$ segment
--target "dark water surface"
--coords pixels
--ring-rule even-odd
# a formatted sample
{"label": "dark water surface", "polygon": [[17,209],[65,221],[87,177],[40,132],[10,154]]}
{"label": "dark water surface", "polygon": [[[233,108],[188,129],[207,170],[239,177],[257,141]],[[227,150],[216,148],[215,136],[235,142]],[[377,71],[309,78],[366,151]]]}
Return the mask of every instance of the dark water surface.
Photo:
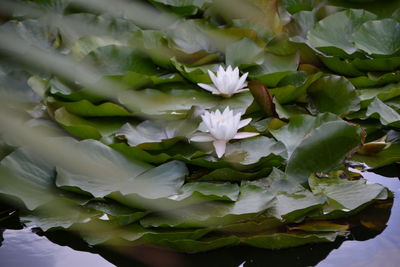
{"label": "dark water surface", "polygon": [[[395,195],[394,201],[387,227],[381,233],[361,230],[352,232],[346,240],[343,238],[331,243],[314,244],[300,247],[273,251],[241,246],[220,249],[214,251],[189,255],[173,253],[144,247],[136,248],[123,248],[112,250],[108,248],[93,248],[86,246],[83,242],[69,234],[57,233],[45,236],[40,233],[36,233],[30,229],[2,230],[3,238],[0,249],[0,267],[75,267],[88,266],[92,267],[121,266],[202,266],[210,267],[215,266],[305,266],[334,267],[338,266],[389,267],[395,267],[400,266],[400,182],[398,178],[388,178],[372,173],[364,173],[363,175],[370,183],[379,183],[389,188]],[[395,175],[398,176],[399,166],[395,165]],[[386,214],[373,214],[378,219]]]}

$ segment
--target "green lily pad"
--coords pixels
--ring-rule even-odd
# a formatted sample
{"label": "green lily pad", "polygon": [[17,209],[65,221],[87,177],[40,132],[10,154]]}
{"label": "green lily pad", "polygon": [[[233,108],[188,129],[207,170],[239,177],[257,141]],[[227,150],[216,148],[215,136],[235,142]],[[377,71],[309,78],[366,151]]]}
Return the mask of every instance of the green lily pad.
{"label": "green lily pad", "polygon": [[93,211],[89,211],[83,208],[76,203],[68,199],[55,199],[50,202],[40,206],[35,209],[32,213],[23,215],[20,218],[26,222],[24,223],[30,227],[40,227],[43,231],[47,231],[51,229],[60,228],[69,229],[74,223],[82,223],[99,214],[99,212]]}
{"label": "green lily pad", "polygon": [[394,57],[388,57],[376,58],[362,59],[356,58],[352,63],[352,65],[361,71],[372,71],[381,72],[394,71],[398,69],[400,65],[400,57],[396,56]]}
{"label": "green lily pad", "polygon": [[276,99],[279,104],[285,104],[293,102],[306,95],[308,87],[322,76],[322,73],[315,73],[317,74],[310,75],[302,84],[298,85],[293,85],[291,84],[280,87],[270,89],[269,91]]}
{"label": "green lily pad", "polygon": [[[278,249],[318,242],[331,242],[348,233],[349,226],[371,225],[363,214],[351,217],[370,205],[385,205],[389,211],[391,192],[379,184],[370,184],[347,168],[348,161],[364,163],[373,168],[399,162],[400,96],[400,24],[397,7],[400,0],[375,2],[364,6],[344,1],[284,0],[213,1],[209,0],[147,0],[147,7],[160,15],[136,20],[141,28],[125,17],[133,18],[128,10],[109,9],[110,15],[90,14],[92,7],[72,4],[63,0],[39,0],[13,12],[9,21],[0,26],[0,33],[15,32],[24,42],[2,48],[0,64],[0,94],[5,100],[0,117],[6,136],[0,136],[0,196],[17,207],[23,224],[47,231],[71,232],[90,245],[147,246],[191,253],[240,244],[269,249]],[[202,129],[201,116],[205,110],[222,110],[229,106],[234,113],[252,121],[240,131],[260,133],[257,137],[229,140],[223,157],[217,158],[212,142],[189,142],[193,132]],[[203,90],[197,83],[212,84],[209,73],[229,65],[240,67],[240,73],[248,73],[249,92],[242,92],[227,98]],[[76,61],[100,75],[89,83],[60,73],[62,58]],[[100,95],[91,89],[109,84],[109,92]],[[15,144],[30,144],[39,154],[33,154],[28,147],[16,148]],[[48,60],[42,62],[35,51],[47,52]],[[33,51],[17,49],[25,42]],[[223,8],[236,9],[241,12],[221,12]],[[69,134],[85,141],[65,138]],[[40,149],[41,139],[49,149]],[[379,226],[372,229],[381,231],[385,224]],[[39,139],[39,130],[46,134]],[[32,8],[41,12],[28,13]]]}
{"label": "green lily pad", "polygon": [[[343,121],[330,121],[332,122],[327,122],[310,132],[310,133],[294,150],[288,161],[286,171],[287,175],[300,183],[305,183],[311,173],[320,172],[327,172],[338,168],[343,162],[347,154],[357,147],[361,143],[362,137],[361,129],[356,126],[347,123]],[[307,161],[303,160],[307,157]]]}
{"label": "green lily pad", "polygon": [[121,120],[113,118],[108,119],[93,120],[95,119],[89,120],[85,119],[72,114],[66,111],[64,107],[57,109],[54,113],[54,119],[66,130],[73,135],[85,139],[93,139],[98,140],[105,136],[111,135],[117,131],[121,127],[125,120]]}
{"label": "green lily pad", "polygon": [[321,54],[320,58],[322,62],[323,62],[325,66],[336,73],[347,76],[361,76],[365,74],[362,72],[364,68],[362,69],[357,68],[358,64],[355,64],[356,60],[353,61],[348,59],[344,59],[339,57],[333,56],[322,56]]}
{"label": "green lily pad", "polygon": [[260,81],[266,85],[272,87],[276,87],[278,84],[284,77],[293,72],[296,71],[299,63],[299,55],[296,53],[291,55],[285,56],[278,56],[271,53],[264,53],[263,59],[262,63],[255,65],[244,70],[249,72],[249,77]]}
{"label": "green lily pad", "polygon": [[171,62],[178,72],[184,77],[190,81],[194,82],[195,83],[211,83],[211,80],[208,73],[208,70],[215,72],[218,70],[219,64],[213,64],[198,66],[194,67],[188,66],[179,62],[174,58],[173,59],[172,57]]}
{"label": "green lily pad", "polygon": [[396,83],[394,84],[390,84],[383,87],[373,88],[362,89],[357,91],[360,99],[361,101],[361,107],[363,108],[367,108],[375,98],[377,98],[382,101],[386,101],[395,97],[400,96],[400,83]]}
{"label": "green lily pad", "polygon": [[273,154],[278,161],[280,157],[282,160],[287,157],[285,147],[281,143],[277,142],[273,139],[262,136],[257,136],[257,137],[241,140],[237,142],[228,145],[224,156],[224,160],[232,164],[251,165],[255,165],[261,161],[264,167],[266,163],[262,160],[268,157]]}
{"label": "green lily pad", "polygon": [[160,72],[157,68],[148,57],[141,52],[131,47],[123,46],[109,45],[111,46],[100,47],[93,51],[88,54],[83,60],[84,63],[89,65],[96,69],[101,75],[120,75],[130,71],[147,74],[154,75],[158,74]]}
{"label": "green lily pad", "polygon": [[166,153],[162,153],[154,155],[138,147],[133,147],[128,145],[124,143],[116,143],[108,145],[111,147],[115,150],[119,152],[129,158],[135,159],[139,159],[145,162],[153,164],[160,164],[165,162],[171,159],[172,157]]}
{"label": "green lily pad", "polygon": [[243,185],[240,189],[240,194],[238,200],[234,203],[213,202],[205,203],[176,210],[166,216],[158,215],[149,216],[141,220],[141,225],[145,227],[171,227],[184,228],[201,227],[217,225],[223,223],[230,223],[256,214],[268,208],[272,205],[274,197],[268,190],[252,185]]}
{"label": "green lily pad", "polygon": [[188,240],[186,241],[199,239],[211,231],[207,229],[191,229],[189,230],[177,229],[174,231],[160,231],[156,229],[147,229],[142,227],[139,225],[132,224],[122,229],[118,234],[122,239],[129,241],[133,244],[136,245],[152,243],[154,244],[171,242],[177,240],[175,241]]}
{"label": "green lily pad", "polygon": [[109,102],[104,103],[97,105],[92,104],[90,101],[84,99],[76,102],[51,101],[50,100],[50,104],[58,107],[62,106],[67,111],[78,116],[89,117],[113,117],[132,116],[134,115],[123,107],[119,105]]}
{"label": "green lily pad", "polygon": [[303,220],[310,212],[321,208],[326,201],[326,197],[321,195],[315,195],[311,192],[292,180],[284,173],[277,169],[273,169],[272,173],[266,178],[261,179],[245,183],[247,184],[252,184],[266,188],[272,191],[275,195],[276,199],[269,215],[287,223],[288,222],[298,222]]}
{"label": "green lily pad", "polygon": [[384,125],[388,125],[393,126],[399,128],[400,126],[400,114],[377,98],[375,98],[370,104],[365,115],[369,117],[376,114],[379,118],[380,122]]}
{"label": "green lily pad", "polygon": [[330,112],[334,114],[340,115],[344,115],[353,111],[359,110],[360,106],[360,100],[356,92],[355,88],[346,78],[338,76],[326,76],[321,78],[312,84],[308,89],[308,95],[311,101],[311,104],[320,112]]}
{"label": "green lily pad", "polygon": [[392,55],[396,53],[400,50],[400,23],[392,19],[386,19],[382,20],[369,21],[363,24],[352,36],[355,44],[358,48],[364,51],[369,54],[384,55]]}
{"label": "green lily pad", "polygon": [[306,222],[299,225],[292,226],[291,225],[290,230],[300,230],[308,232],[345,232],[349,229],[349,225],[342,224],[338,224],[328,221],[308,221],[310,222]]}
{"label": "green lily pad", "polygon": [[173,121],[166,125],[160,122],[145,121],[135,126],[128,123],[116,132],[116,137],[120,138],[124,138],[130,146],[137,146],[143,149],[148,150],[158,150],[165,149],[173,145],[178,141],[177,137],[179,133],[178,127],[185,122],[179,121]]}
{"label": "green lily pad", "polygon": [[78,60],[82,60],[86,55],[100,47],[103,47],[111,45],[122,45],[124,44],[120,41],[110,36],[100,36],[88,35],[90,36],[85,36],[74,42],[71,46],[71,54],[74,59]]}
{"label": "green lily pad", "polygon": [[84,207],[95,210],[99,212],[104,213],[101,218],[106,215],[104,220],[108,220],[112,223],[116,222],[116,224],[121,226],[130,224],[139,220],[149,213],[146,211],[138,210],[134,210],[122,205],[118,203],[112,202],[107,199],[107,201],[95,200],[88,202]]}
{"label": "green lily pad", "polygon": [[75,85],[66,82],[56,77],[55,77],[48,80],[48,85],[47,94],[52,95],[58,98],[71,101],[77,101],[85,99],[93,103],[102,102],[100,101],[105,101],[104,97],[99,96],[92,93],[88,90],[80,88]]}
{"label": "green lily pad", "polygon": [[364,22],[376,19],[376,15],[372,13],[362,10],[351,9],[336,13],[335,13],[319,21],[312,30],[308,33],[307,38],[310,45],[325,53],[329,54],[329,55],[345,57],[353,54],[358,50],[351,41],[352,39],[352,35]]}
{"label": "green lily pad", "polygon": [[[236,113],[244,114],[253,101],[253,97],[250,92],[245,92],[237,94],[229,98],[225,98],[213,95],[204,90],[186,89],[174,89],[164,90],[146,89],[140,92],[151,102],[147,106],[142,108],[141,112],[147,115],[155,116],[159,117],[176,119],[181,118],[185,118],[191,109],[196,106],[203,109],[211,109],[217,107],[221,110],[225,109],[228,106]],[[128,94],[121,93],[119,97],[119,101],[126,106],[130,108],[130,95]],[[131,107],[134,109],[137,107],[133,106]]]}
{"label": "green lily pad", "polygon": [[[126,36],[130,31],[139,29],[134,23],[134,22],[125,18],[112,16],[104,14],[98,15],[99,14],[79,13],[65,14],[62,10],[63,18],[62,16],[64,24],[78,25],[73,27],[79,27],[79,30],[71,30],[67,27],[61,27],[61,34],[65,43],[72,47],[75,42],[79,42],[79,39],[86,39],[82,37],[91,36],[95,36],[105,38],[105,36],[111,37],[115,40],[124,40]],[[60,5],[60,1],[56,0],[54,6],[59,7]]]}
{"label": "green lily pad", "polygon": [[276,161],[271,160],[264,165],[270,164],[271,166],[265,167],[259,170],[255,171],[243,172],[245,171],[240,171],[230,168],[219,168],[212,171],[198,178],[193,179],[196,181],[221,181],[238,182],[248,180],[252,180],[257,178],[264,177],[270,173],[273,165],[279,167],[279,165],[283,165],[282,159],[278,157],[274,157],[272,154],[268,157]]}
{"label": "green lily pad", "polygon": [[392,72],[390,73],[386,73],[382,75],[375,75],[372,73],[368,73],[368,76],[364,76],[352,78],[349,79],[352,84],[357,88],[362,88],[373,87],[387,84],[400,82],[400,72]]}
{"label": "green lily pad", "polygon": [[254,65],[256,65],[258,61],[262,61],[263,48],[259,46],[253,41],[247,38],[243,38],[242,40],[229,44],[226,48],[225,57],[226,65],[230,65],[233,67],[244,67]]}
{"label": "green lily pad", "polygon": [[287,28],[291,37],[290,38],[291,41],[299,43],[305,43],[306,41],[307,35],[309,31],[313,28],[316,22],[316,17],[315,12],[311,11],[301,11],[292,15],[292,20],[287,26]]}
{"label": "green lily pad", "polygon": [[289,158],[293,152],[304,139],[314,129],[320,126],[325,123],[334,121],[338,121],[342,120],[337,116],[329,113],[319,114],[316,118],[309,115],[300,115],[292,117],[288,125],[282,127],[276,130],[270,130],[271,134],[279,141],[285,145],[288,152]]}
{"label": "green lily pad", "polygon": [[7,156],[0,163],[0,192],[4,194],[15,196],[22,200],[25,205],[29,210],[33,210],[39,206],[49,202],[57,196],[57,191],[54,185],[55,176],[54,167],[52,164],[39,157],[28,150],[20,148]]}
{"label": "green lily pad", "polygon": [[[117,152],[106,146],[98,142],[91,140],[87,140],[74,144],[76,148],[82,151],[82,156],[87,156],[94,166],[98,166],[96,170],[96,176],[88,170],[83,169],[74,171],[57,168],[57,177],[56,182],[57,186],[72,190],[79,188],[78,192],[87,192],[96,197],[103,197],[113,192],[118,191],[124,194],[129,194],[136,193],[148,198],[158,198],[176,194],[178,189],[182,186],[187,171],[185,165],[176,161],[170,162],[152,169],[150,165],[137,161],[129,160]],[[89,154],[93,154],[97,157],[89,157]],[[160,174],[164,179],[159,179]]]}
{"label": "green lily pad", "polygon": [[309,112],[305,108],[294,104],[290,105],[282,105],[276,100],[274,100],[275,108],[277,114],[280,119],[289,119],[296,116],[301,115],[307,114],[308,116]]}
{"label": "green lily pad", "polygon": [[173,214],[175,209],[182,208],[189,208],[194,205],[198,206],[211,201],[222,201],[227,203],[237,201],[239,193],[239,188],[236,184],[222,183],[194,182],[189,182],[182,186],[177,193],[167,197],[155,198],[149,199],[137,194],[122,195],[113,192],[109,197],[128,206],[143,209],[161,212],[165,213],[168,217],[169,213]]}
{"label": "green lily pad", "polygon": [[393,163],[400,162],[400,144],[391,144],[389,147],[375,154],[365,155],[357,154],[359,153],[355,154],[351,157],[352,162],[353,161],[364,163],[368,166],[372,168],[378,168],[384,166],[389,165]]}
{"label": "green lily pad", "polygon": [[302,234],[296,234],[278,233],[267,235],[262,234],[253,236],[252,237],[242,238],[241,241],[246,244],[256,247],[268,249],[273,249],[293,247],[315,242],[331,242],[335,240],[338,234],[334,232],[330,233],[308,234],[310,233]]}
{"label": "green lily pad", "polygon": [[170,38],[171,42],[170,46],[176,46],[180,50],[188,54],[190,54],[201,51],[211,52],[215,50],[212,41],[209,36],[205,34],[204,29],[200,25],[200,23],[197,23],[193,20],[185,20],[175,23],[169,30],[168,34]]}
{"label": "green lily pad", "polygon": [[345,213],[349,213],[361,207],[374,200],[387,198],[388,194],[387,189],[378,184],[367,184],[365,180],[363,179],[351,181],[337,177],[328,177],[318,178],[315,176],[310,176],[309,183],[311,190],[316,194],[324,194],[327,198],[327,203],[324,207],[323,213],[325,217],[329,214],[338,211]]}
{"label": "green lily pad", "polygon": [[163,76],[147,75],[141,73],[133,72],[129,71],[122,75],[116,75],[106,77],[118,82],[119,82],[124,86],[128,87],[127,89],[151,88],[161,85],[172,83],[176,83],[185,82],[182,76],[176,73],[161,75]]}

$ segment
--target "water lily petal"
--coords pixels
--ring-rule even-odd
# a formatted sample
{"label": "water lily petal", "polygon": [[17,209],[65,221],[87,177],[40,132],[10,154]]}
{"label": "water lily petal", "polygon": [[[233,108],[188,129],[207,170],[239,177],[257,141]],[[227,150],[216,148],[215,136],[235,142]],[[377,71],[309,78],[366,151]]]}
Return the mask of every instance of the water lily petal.
{"label": "water lily petal", "polygon": [[249,91],[249,88],[242,88],[244,89],[240,89],[236,90],[236,93],[244,92],[245,91]]}
{"label": "water lily petal", "polygon": [[247,88],[244,89],[242,88],[247,86],[246,78],[247,80],[248,73],[243,74],[245,75],[240,76],[240,72],[238,67],[233,68],[230,64],[226,67],[226,71],[220,64],[216,73],[216,74],[210,70],[208,70],[209,77],[212,81],[213,85],[204,84],[200,83],[198,85],[204,89],[211,92],[212,94],[216,94],[221,95],[225,97],[230,97],[234,94],[239,93],[243,91],[247,91]]}
{"label": "water lily petal", "polygon": [[226,141],[224,140],[215,140],[213,143],[213,145],[216,151],[218,158],[220,158],[224,155],[226,148]]}
{"label": "water lily petal", "polygon": [[215,85],[217,85],[217,82],[218,80],[214,73],[212,71],[208,70],[208,73],[210,78],[214,84]]}
{"label": "water lily petal", "polygon": [[208,129],[211,129],[212,127],[212,121],[210,117],[211,114],[208,112],[206,112],[202,115],[201,116],[203,121],[205,125]]}
{"label": "water lily petal", "polygon": [[240,132],[236,134],[233,139],[243,139],[256,136],[260,134],[259,133],[251,132]]}
{"label": "water lily petal", "polygon": [[242,120],[239,122],[238,129],[242,128],[247,125],[249,124],[252,119],[250,118]]}
{"label": "water lily petal", "polygon": [[248,72],[242,75],[237,83],[237,85],[235,89],[238,90],[244,87],[245,86],[247,86],[247,82],[246,81],[248,74]]}
{"label": "water lily petal", "polygon": [[238,77],[239,77],[239,69],[240,68],[236,67],[235,68],[233,71],[233,76]]}
{"label": "water lily petal", "polygon": [[204,89],[213,93],[214,94],[219,94],[220,92],[214,87],[206,84],[200,83],[198,83],[198,86]]}

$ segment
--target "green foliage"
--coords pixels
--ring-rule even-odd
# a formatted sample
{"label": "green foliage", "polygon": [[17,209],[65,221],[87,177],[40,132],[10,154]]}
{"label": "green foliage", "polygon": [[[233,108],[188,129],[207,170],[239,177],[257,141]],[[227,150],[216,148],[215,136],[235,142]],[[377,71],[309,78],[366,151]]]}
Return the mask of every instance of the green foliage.
{"label": "green foliage", "polygon": [[[316,242],[330,242],[347,233],[353,224],[348,218],[374,202],[392,196],[385,187],[348,175],[347,161],[364,163],[373,168],[400,162],[398,139],[385,138],[400,128],[400,31],[399,12],[386,3],[378,13],[377,3],[368,4],[338,1],[305,0],[297,1],[238,1],[239,14],[220,12],[225,1],[193,0],[149,0],[146,4],[155,8],[158,17],[133,20],[125,10],[110,11],[110,15],[88,13],[88,9],[72,8],[67,2],[37,1],[32,5],[44,12],[56,12],[59,23],[20,11],[14,19],[0,26],[0,34],[14,33],[24,44],[39,50],[22,51],[17,56],[0,46],[0,98],[4,99],[5,112],[19,110],[15,120],[22,120],[28,132],[37,128],[56,129],[79,139],[49,136],[45,145],[14,140],[9,136],[0,141],[0,193],[12,198],[26,224],[48,231],[63,229],[77,233],[90,245],[106,244],[121,240],[131,245],[151,244],[182,252],[196,252],[241,244],[270,249],[286,248]],[[202,120],[205,111],[222,111],[227,107],[244,119],[252,119],[239,133],[250,132],[259,135],[246,139],[228,139],[224,156],[216,155],[212,142],[194,142],[195,133],[211,134]],[[210,73],[229,66],[239,68],[240,75],[248,75],[245,90],[231,96],[209,93],[200,84],[212,84]],[[55,143],[72,149],[43,156],[40,152],[51,148]],[[82,81],[74,66],[83,66],[94,73]],[[39,62],[37,51],[57,56],[57,61]],[[159,19],[166,24],[158,27],[142,26]],[[68,72],[55,63],[70,60]],[[39,68],[26,66],[37,60]],[[222,89],[233,85],[230,77]]]}

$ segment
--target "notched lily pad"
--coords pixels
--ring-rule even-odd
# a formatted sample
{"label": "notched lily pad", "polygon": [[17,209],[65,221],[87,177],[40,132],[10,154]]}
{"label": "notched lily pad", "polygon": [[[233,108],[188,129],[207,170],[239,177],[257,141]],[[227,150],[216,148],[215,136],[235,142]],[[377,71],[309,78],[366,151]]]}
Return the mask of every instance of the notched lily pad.
{"label": "notched lily pad", "polygon": [[128,123],[116,132],[115,136],[120,139],[125,139],[130,146],[137,146],[142,149],[149,150],[158,150],[165,149],[175,144],[178,140],[178,135],[180,136],[179,130],[179,126],[183,126],[186,121],[172,121],[166,125],[162,122],[145,121],[135,126]]}

